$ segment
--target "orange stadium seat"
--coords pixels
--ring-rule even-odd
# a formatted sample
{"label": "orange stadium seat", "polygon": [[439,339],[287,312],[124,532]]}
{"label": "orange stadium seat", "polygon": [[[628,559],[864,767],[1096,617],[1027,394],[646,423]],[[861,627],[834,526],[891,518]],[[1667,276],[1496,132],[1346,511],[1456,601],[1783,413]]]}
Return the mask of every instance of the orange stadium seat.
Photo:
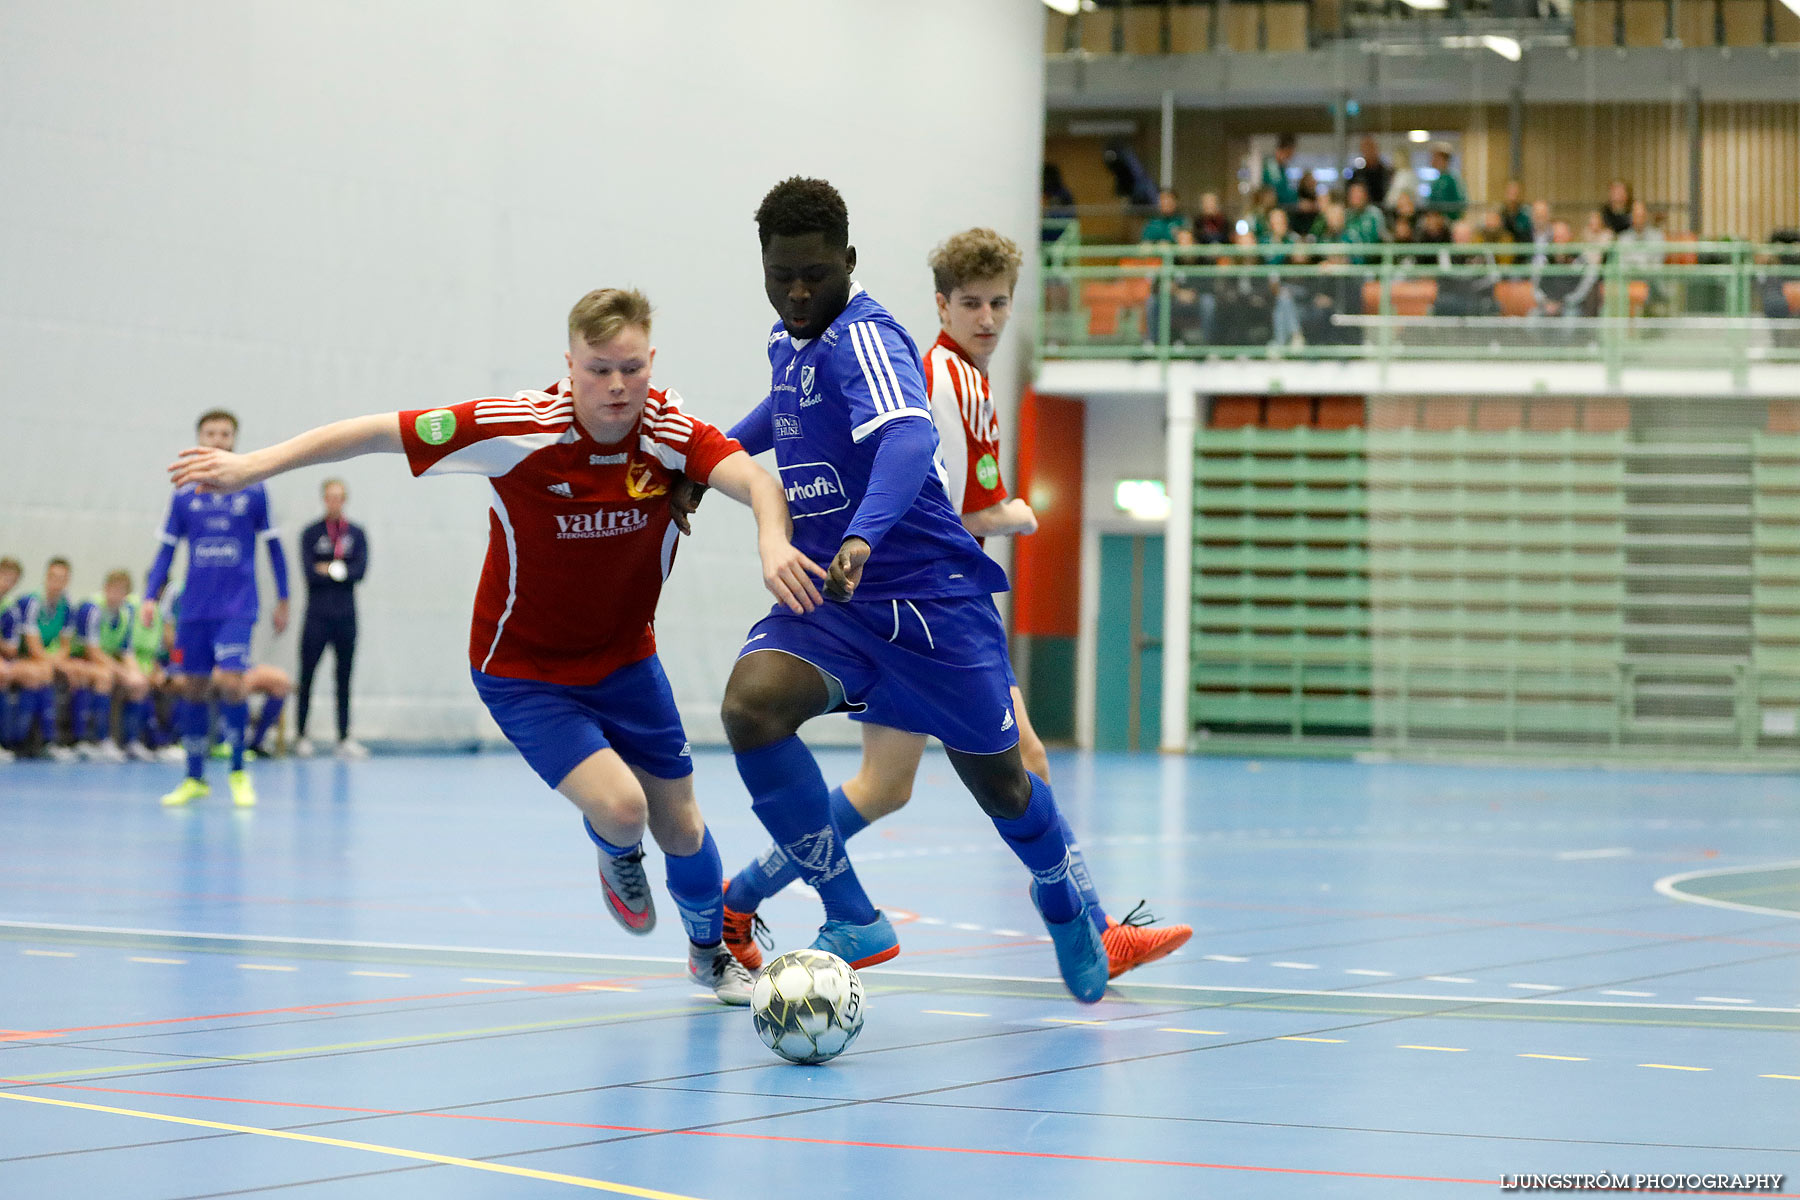
{"label": "orange stadium seat", "polygon": [[1790,316],[1800,317],[1800,279],[1783,282],[1782,288],[1783,294],[1787,302]]}
{"label": "orange stadium seat", "polygon": [[1523,317],[1530,313],[1535,303],[1532,285],[1527,280],[1503,280],[1495,285],[1494,296],[1502,315],[1509,317]]}
{"label": "orange stadium seat", "polygon": [[[1437,282],[1430,279],[1395,280],[1392,286],[1392,310],[1395,315],[1412,317],[1429,316],[1437,295]],[[1363,308],[1365,313],[1374,314],[1380,311],[1380,286],[1377,280],[1369,280],[1363,284]]]}

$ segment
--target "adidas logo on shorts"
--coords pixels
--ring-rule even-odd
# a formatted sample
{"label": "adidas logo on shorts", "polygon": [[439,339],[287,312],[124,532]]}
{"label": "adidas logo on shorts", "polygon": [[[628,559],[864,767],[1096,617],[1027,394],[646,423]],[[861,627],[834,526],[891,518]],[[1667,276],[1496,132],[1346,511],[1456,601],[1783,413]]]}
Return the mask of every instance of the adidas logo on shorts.
{"label": "adidas logo on shorts", "polygon": [[567,498],[573,498],[572,486],[566,482],[560,482],[548,486],[547,490],[552,493]]}
{"label": "adidas logo on shorts", "polygon": [[1015,723],[1013,715],[1009,708],[1005,714],[1001,727],[1002,732],[1010,730],[1014,727]]}

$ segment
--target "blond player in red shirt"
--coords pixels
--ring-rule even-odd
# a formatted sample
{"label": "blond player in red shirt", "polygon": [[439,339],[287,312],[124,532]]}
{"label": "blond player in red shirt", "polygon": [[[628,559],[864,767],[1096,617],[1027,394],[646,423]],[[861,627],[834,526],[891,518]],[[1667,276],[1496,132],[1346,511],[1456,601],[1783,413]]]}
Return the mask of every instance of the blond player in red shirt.
{"label": "blond player in red shirt", "polygon": [[811,612],[822,600],[814,581],[826,573],[791,545],[789,516],[782,490],[731,438],[681,411],[676,394],[651,389],[651,306],[637,291],[605,288],[581,298],[569,316],[568,376],[550,388],[433,409],[385,413],[328,424],[278,445],[242,455],[196,446],[170,467],[175,482],[227,493],[294,468],[372,453],[405,453],[414,475],[476,473],[490,480],[489,548],[474,606],[469,652],[472,683],[498,724],[541,778],[576,805],[597,848],[607,906],[616,920],[634,935],[650,933],[656,918],[641,845],[646,825],[665,855],[668,885],[690,940],[690,972],[727,1004],[749,1004],[752,979],[722,944],[721,861],[694,797],[690,751],[656,648],[651,619],[676,549],[677,529],[668,499],[671,484],[681,476],[718,489],[754,510],[765,586],[794,613]]}
{"label": "blond player in red shirt", "polygon": [[[1009,319],[1022,259],[1016,244],[990,229],[970,229],[949,239],[930,256],[941,331],[923,359],[924,378],[939,439],[940,463],[949,497],[968,531],[978,537],[1035,533],[1038,520],[1024,499],[1009,496],[1001,474],[1000,430],[986,371]],[[902,727],[903,718],[871,704],[866,711],[850,713],[863,727],[863,757],[858,774],[830,793],[831,813],[840,836],[846,838],[908,803],[927,738]],[[1169,954],[1191,938],[1191,927],[1180,925],[1152,928],[1141,904],[1120,923],[1105,915],[1073,833],[1064,829],[1072,854],[1072,873],[1105,944],[1110,978]],[[736,875],[728,886],[724,920],[726,944],[752,970],[761,963],[755,907],[797,877],[797,869],[783,850],[773,845]],[[1011,690],[1024,767],[1046,781],[1050,775],[1045,747],[1031,725],[1015,678]]]}

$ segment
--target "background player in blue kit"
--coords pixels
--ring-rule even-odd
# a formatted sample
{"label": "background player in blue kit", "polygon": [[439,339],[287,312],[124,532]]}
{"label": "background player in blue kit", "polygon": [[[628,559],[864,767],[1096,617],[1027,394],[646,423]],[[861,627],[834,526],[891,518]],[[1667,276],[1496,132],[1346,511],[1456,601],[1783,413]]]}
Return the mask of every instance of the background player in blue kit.
{"label": "background player in blue kit", "polygon": [[771,394],[731,432],[752,453],[774,449],[794,524],[794,544],[816,562],[830,561],[827,604],[808,614],[774,611],[752,628],[728,684],[721,713],[757,816],[825,902],[826,920],[814,944],[860,967],[894,957],[899,940],[857,881],[832,816],[828,790],[815,759],[795,734],[806,721],[829,711],[871,705],[905,728],[940,738],[959,777],[1033,876],[1032,895],[1051,935],[1063,979],[1078,1000],[1098,1001],[1108,978],[1106,952],[1070,870],[1070,845],[1048,784],[1024,768],[1010,693],[1005,633],[990,593],[1008,589],[1004,574],[963,527],[936,463],[937,439],[916,346],[898,322],[850,279],[856,264],[843,198],[823,180],[791,178],[770,190],[756,213],[766,293],[781,320],[770,333]]}
{"label": "background player in blue kit", "polygon": [[[285,556],[271,519],[264,486],[257,482],[230,494],[204,493],[189,485],[176,489],[160,539],[162,544],[147,578],[142,609],[146,627],[154,623],[158,600],[168,579],[178,542],[188,541],[188,561],[171,670],[183,682],[176,719],[186,753],[188,772],[181,784],[161,799],[165,806],[181,806],[210,793],[203,776],[209,738],[209,687],[215,687],[231,755],[229,783],[234,803],[242,808],[256,804],[255,792],[243,762],[248,714],[245,683],[251,637],[259,605],[254,565],[257,542],[266,542],[279,597],[272,616],[277,633],[287,628],[289,589]],[[214,409],[202,415],[195,428],[199,445],[230,451],[234,447],[239,423],[231,413]]]}

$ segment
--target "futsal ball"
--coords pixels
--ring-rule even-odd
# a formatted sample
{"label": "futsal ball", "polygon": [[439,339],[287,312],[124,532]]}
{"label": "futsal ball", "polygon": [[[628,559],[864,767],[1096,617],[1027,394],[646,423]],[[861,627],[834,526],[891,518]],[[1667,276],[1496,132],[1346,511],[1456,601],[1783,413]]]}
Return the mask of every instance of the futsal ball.
{"label": "futsal ball", "polygon": [[859,975],[843,959],[827,952],[801,948],[771,959],[755,983],[751,1004],[753,1023],[760,1038],[779,1056],[799,1064],[821,1064],[841,1054],[858,1036],[864,1020],[864,991]]}

